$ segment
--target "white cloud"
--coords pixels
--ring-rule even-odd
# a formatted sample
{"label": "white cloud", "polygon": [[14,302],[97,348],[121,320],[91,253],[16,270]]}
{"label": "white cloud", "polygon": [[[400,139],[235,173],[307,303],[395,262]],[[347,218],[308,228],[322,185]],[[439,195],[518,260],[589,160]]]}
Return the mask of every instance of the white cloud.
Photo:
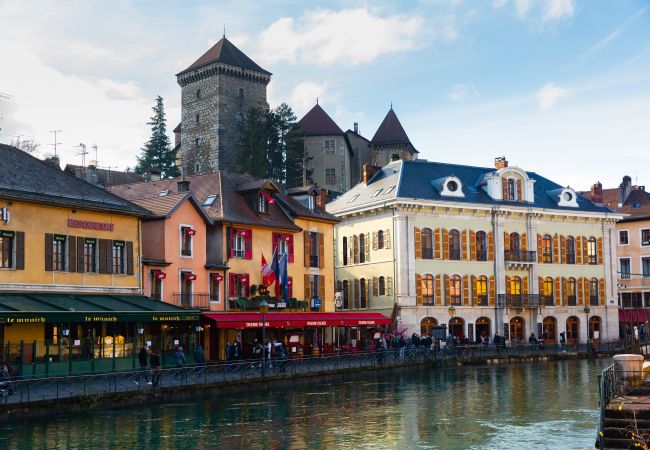
{"label": "white cloud", "polygon": [[[318,99],[320,103],[323,103],[327,86],[326,82],[319,84],[307,81],[305,81],[296,85],[291,94],[290,93],[289,103],[295,111],[297,116],[300,117],[313,107]],[[333,98],[329,98],[325,101],[333,102]]]}
{"label": "white cloud", "polygon": [[459,83],[453,85],[447,95],[448,98],[454,101],[462,101],[466,99],[471,97],[475,97],[479,96],[478,90],[476,89],[474,85],[470,85]]}
{"label": "white cloud", "polygon": [[532,0],[515,0],[515,11],[517,16],[521,18],[525,18],[532,6]]}
{"label": "white cloud", "polygon": [[635,20],[646,13],[650,7],[650,6],[645,6],[639,10],[634,14],[628,18],[618,27],[607,36],[595,44],[582,55],[583,57],[588,56],[599,51],[608,45],[613,41],[617,39]]}
{"label": "white cloud", "polygon": [[547,21],[573,17],[575,9],[574,5],[573,0],[547,0],[544,9],[543,20]]}
{"label": "white cloud", "polygon": [[[302,62],[322,66],[344,63],[349,66],[369,62],[382,55],[415,49],[421,44],[424,31],[423,20],[420,16],[407,16],[397,15],[381,17],[364,7],[357,9],[346,9],[335,11],[319,9],[305,13],[298,21],[291,17],[284,17],[276,21],[261,33],[256,51],[256,58],[262,63],[271,63],[285,61],[291,63]],[[445,39],[454,40],[457,34],[450,23],[440,29],[440,35]]]}
{"label": "white cloud", "polygon": [[544,110],[552,109],[556,102],[567,95],[566,89],[561,88],[557,86],[552,83],[547,83],[538,91],[537,95],[537,99],[539,106]]}

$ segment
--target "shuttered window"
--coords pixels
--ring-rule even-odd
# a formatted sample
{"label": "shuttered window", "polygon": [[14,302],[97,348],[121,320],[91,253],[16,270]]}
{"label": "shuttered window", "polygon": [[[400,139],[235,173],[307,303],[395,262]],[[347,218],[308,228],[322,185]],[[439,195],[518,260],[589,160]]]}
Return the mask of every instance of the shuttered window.
{"label": "shuttered window", "polygon": [[15,265],[14,250],[15,236],[15,232],[11,231],[0,231],[0,268],[7,269],[13,269]]}
{"label": "shuttered window", "polygon": [[53,235],[52,239],[52,267],[54,271],[66,271],[67,240],[67,236],[63,235]]}
{"label": "shuttered window", "polygon": [[124,241],[113,241],[112,252],[112,274],[126,274],[126,246]]}

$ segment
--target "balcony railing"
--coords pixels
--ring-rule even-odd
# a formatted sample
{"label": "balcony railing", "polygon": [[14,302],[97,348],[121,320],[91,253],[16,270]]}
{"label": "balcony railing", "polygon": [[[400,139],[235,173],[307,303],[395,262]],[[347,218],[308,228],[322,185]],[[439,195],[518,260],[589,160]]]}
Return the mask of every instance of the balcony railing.
{"label": "balcony railing", "polygon": [[538,294],[524,294],[520,295],[504,294],[498,294],[498,307],[517,308],[538,308],[540,305],[540,298]]}
{"label": "balcony railing", "polygon": [[537,251],[511,250],[506,250],[504,253],[504,257],[505,261],[511,262],[515,262],[532,263],[536,262],[537,255]]}
{"label": "balcony railing", "polygon": [[210,295],[207,293],[173,293],[174,302],[181,307],[191,309],[210,309]]}
{"label": "balcony railing", "polygon": [[540,296],[540,306],[554,306],[554,298],[551,296]]}

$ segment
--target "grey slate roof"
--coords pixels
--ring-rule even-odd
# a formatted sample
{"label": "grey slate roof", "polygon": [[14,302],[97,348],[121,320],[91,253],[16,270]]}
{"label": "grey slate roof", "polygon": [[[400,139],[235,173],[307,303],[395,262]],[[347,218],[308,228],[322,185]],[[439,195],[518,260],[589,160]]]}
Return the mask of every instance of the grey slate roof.
{"label": "grey slate roof", "polygon": [[221,63],[270,75],[271,73],[262,68],[240,50],[224,36],[221,40],[220,40],[212,47],[191,65],[177,75],[180,75],[186,72],[206,66],[213,63]]}
{"label": "grey slate roof", "polygon": [[410,141],[405,131],[395,113],[392,107],[391,107],[376,132],[371,141],[372,144],[377,145],[386,144],[384,145],[393,144],[408,144]]}
{"label": "grey slate roof", "polygon": [[59,169],[53,167],[41,160],[11,146],[0,144],[0,198],[8,198],[68,207],[72,207],[141,216],[145,215],[146,211],[140,207],[99,187],[95,186]]}
{"label": "grey slate roof", "polygon": [[[328,212],[335,214],[350,208],[393,200],[397,198],[484,205],[506,205],[518,207],[532,207],[557,210],[602,213],[612,213],[609,208],[595,204],[581,195],[577,196],[578,208],[557,206],[556,194],[564,187],[534,172],[526,172],[529,178],[535,180],[534,189],[535,200],[533,204],[510,201],[498,201],[491,198],[481,186],[485,177],[497,170],[490,167],[480,167],[414,160],[409,160],[393,162],[385,166],[372,177],[368,184],[360,183],[327,205]],[[442,197],[436,187],[441,179],[453,175],[461,180],[464,197]],[[391,193],[384,194],[390,186],[397,186]],[[383,190],[378,194],[373,196],[379,189]]]}

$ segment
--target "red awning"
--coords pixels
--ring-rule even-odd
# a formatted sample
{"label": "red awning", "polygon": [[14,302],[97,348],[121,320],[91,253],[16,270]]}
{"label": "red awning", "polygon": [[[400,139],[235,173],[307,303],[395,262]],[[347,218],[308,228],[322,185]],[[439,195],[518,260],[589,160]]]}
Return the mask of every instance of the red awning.
{"label": "red awning", "polygon": [[643,323],[650,320],[650,309],[632,308],[627,308],[624,310],[619,308],[618,313],[619,318],[619,322],[632,323],[636,324],[639,323]]}
{"label": "red awning", "polygon": [[[289,312],[285,313],[268,313],[265,318],[266,326],[272,328],[328,327],[333,326],[368,326],[387,325],[391,324],[391,319],[379,313],[365,313],[347,312],[333,313],[294,313]],[[257,312],[245,313],[208,313],[202,313],[203,317],[213,320],[218,328],[242,329],[247,328],[262,328],[262,314]]]}

